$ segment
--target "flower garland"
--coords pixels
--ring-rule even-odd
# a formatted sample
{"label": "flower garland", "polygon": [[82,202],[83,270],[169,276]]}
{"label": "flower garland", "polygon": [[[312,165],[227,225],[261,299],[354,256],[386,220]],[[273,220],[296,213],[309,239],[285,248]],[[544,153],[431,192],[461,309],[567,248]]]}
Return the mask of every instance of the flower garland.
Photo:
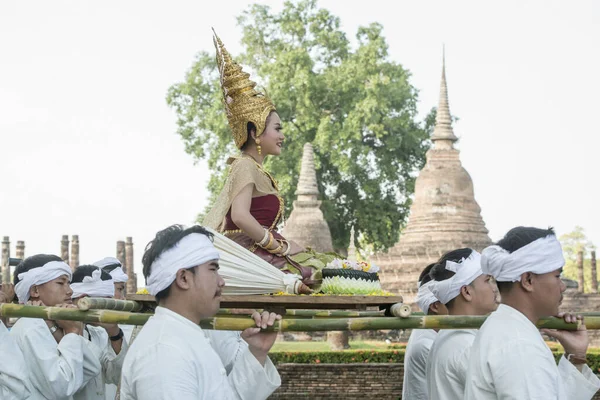
{"label": "flower garland", "polygon": [[348,269],[366,272],[371,273],[375,273],[379,272],[379,268],[377,265],[364,261],[354,261],[343,259],[337,258],[327,264],[325,268],[334,269]]}

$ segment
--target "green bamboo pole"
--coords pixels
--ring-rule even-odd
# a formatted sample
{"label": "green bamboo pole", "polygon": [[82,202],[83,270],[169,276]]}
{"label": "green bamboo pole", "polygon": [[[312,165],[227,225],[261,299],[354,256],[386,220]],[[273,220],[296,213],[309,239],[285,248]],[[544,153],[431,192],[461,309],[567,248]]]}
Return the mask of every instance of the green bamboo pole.
{"label": "green bamboo pole", "polygon": [[[294,309],[286,310],[285,317],[315,318],[319,318],[342,317],[346,318],[363,317],[384,317],[384,311],[362,311],[324,310],[316,310]],[[220,316],[247,315],[251,315],[254,310],[252,309],[239,309],[223,308],[218,311],[217,315]],[[257,310],[260,312],[263,310]]]}
{"label": "green bamboo pole", "polygon": [[600,317],[600,312],[579,312],[574,314],[585,316],[583,317],[586,317],[586,321],[587,321],[588,317]]}
{"label": "green bamboo pole", "polygon": [[[303,319],[285,318],[277,323],[267,331],[344,331],[403,329],[461,329],[478,328],[485,320],[486,316],[435,316],[413,316],[406,318],[387,317],[353,318],[331,318]],[[54,307],[29,306],[6,303],[0,305],[0,316],[7,317],[20,317],[39,318],[55,320],[76,320],[86,322],[114,323],[134,325],[142,325],[153,315],[107,310],[96,310],[84,311]],[[205,329],[232,330],[240,331],[255,326],[254,321],[249,318],[237,318],[215,317],[202,320],[200,326]],[[564,329],[573,330],[577,329],[577,324],[567,324],[561,319],[551,317],[542,319],[537,323],[538,328]],[[600,317],[589,317],[585,319],[588,330],[600,330]]]}
{"label": "green bamboo pole", "polygon": [[0,304],[0,316],[5,317],[16,317],[39,318],[51,320],[69,320],[80,321],[88,323],[101,323],[135,325],[143,325],[153,314],[145,314],[108,310],[96,310],[82,311],[78,309],[69,308],[34,306],[9,303]]}
{"label": "green bamboo pole", "polygon": [[[141,303],[130,300],[120,300],[108,298],[101,298],[85,297],[77,301],[77,305],[80,311],[97,310],[107,310],[136,312],[142,310],[143,307]],[[384,317],[384,311],[365,311],[321,310],[291,309],[286,311],[285,316],[291,317],[310,318],[318,318],[341,317],[347,318],[358,317]],[[218,316],[245,316],[250,315],[256,310],[252,309],[222,308],[217,313]],[[262,310],[257,311],[262,312]]]}
{"label": "green bamboo pole", "polygon": [[121,300],[109,298],[100,298],[84,297],[79,299],[77,303],[78,309],[82,311],[95,310],[106,310],[123,311],[134,312],[139,311],[143,308],[141,304],[135,301],[127,300]]}

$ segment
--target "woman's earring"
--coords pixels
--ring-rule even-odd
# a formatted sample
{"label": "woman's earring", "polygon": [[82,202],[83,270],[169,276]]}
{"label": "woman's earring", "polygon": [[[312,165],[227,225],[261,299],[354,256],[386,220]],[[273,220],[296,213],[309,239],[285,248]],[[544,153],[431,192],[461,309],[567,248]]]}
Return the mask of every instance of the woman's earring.
{"label": "woman's earring", "polygon": [[260,156],[262,152],[262,149],[260,145],[260,139],[255,139],[255,142],[257,147],[257,151]]}

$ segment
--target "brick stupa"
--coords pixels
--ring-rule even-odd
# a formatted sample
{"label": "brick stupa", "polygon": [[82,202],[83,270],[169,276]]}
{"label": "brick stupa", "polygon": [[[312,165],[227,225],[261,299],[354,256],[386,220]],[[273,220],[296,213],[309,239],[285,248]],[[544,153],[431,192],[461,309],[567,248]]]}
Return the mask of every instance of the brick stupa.
{"label": "brick stupa", "polygon": [[321,202],[318,198],[319,193],[314,162],[314,153],[312,144],[306,143],[303,149],[303,154],[298,185],[296,192],[297,198],[293,204],[293,209],[287,221],[282,233],[285,238],[293,241],[304,247],[309,247],[318,252],[329,252],[333,251],[331,232],[320,208]]}
{"label": "brick stupa", "polygon": [[407,303],[413,303],[417,289],[417,280],[422,269],[439,258],[443,253],[456,248],[469,247],[480,251],[491,243],[485,224],[481,216],[481,210],[475,199],[472,179],[461,163],[458,150],[454,148],[454,143],[458,140],[453,131],[449,107],[444,62],[443,64],[439,103],[436,119],[436,124],[432,137],[433,145],[426,155],[426,163],[416,180],[414,197],[407,226],[402,232],[398,243],[387,252],[375,255],[374,260],[381,269],[380,276],[383,288],[388,291],[401,294]]}

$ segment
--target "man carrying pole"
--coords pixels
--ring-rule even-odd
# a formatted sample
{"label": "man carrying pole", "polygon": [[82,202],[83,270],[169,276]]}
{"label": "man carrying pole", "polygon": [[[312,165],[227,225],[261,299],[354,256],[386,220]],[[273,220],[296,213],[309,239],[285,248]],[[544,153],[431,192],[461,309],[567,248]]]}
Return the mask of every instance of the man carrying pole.
{"label": "man carrying pole", "polygon": [[[0,319],[0,399],[7,400],[17,400],[28,399],[30,395],[27,382],[28,373],[21,350],[14,342],[11,337],[1,318]],[[0,304],[11,302],[14,295],[14,291],[11,284],[5,282],[0,288]]]}
{"label": "man carrying pole", "polygon": [[[482,269],[496,278],[502,298],[502,304],[485,322],[479,331],[472,347],[467,376],[465,399],[481,400],[492,399],[535,399],[584,400],[591,399],[600,387],[600,381],[586,364],[586,354],[589,342],[583,317],[557,313],[563,293],[566,289],[561,277],[564,260],[561,246],[552,229],[541,229],[525,227],[518,227],[511,230],[496,244],[483,250]],[[544,333],[557,339],[564,348],[565,353],[557,366],[551,350],[547,346],[535,325],[541,318],[558,314],[567,322],[576,322],[580,323],[578,331],[570,331],[543,329]]]}
{"label": "man carrying pole", "polygon": [[[498,298],[497,288],[492,277],[482,272],[480,262],[480,254],[474,250],[467,248],[452,251],[444,255],[431,271],[430,275],[436,282],[431,288],[432,293],[447,307],[449,315],[460,315],[483,316],[495,310],[498,304]],[[463,398],[470,348],[477,331],[473,329],[456,329],[439,332],[428,356],[426,371],[429,398],[439,400],[457,400]]]}
{"label": "man carrying pole", "polygon": [[[426,400],[429,398],[427,394],[426,365],[428,355],[439,330],[437,329],[420,329],[412,331],[407,344],[404,360],[404,372],[402,394],[402,399]],[[436,263],[427,266],[420,275],[418,281],[418,289],[416,301],[419,307],[425,315],[448,315],[448,310],[433,294],[430,289],[435,283],[430,276],[430,272]]]}
{"label": "man carrying pole", "polygon": [[[83,335],[87,343],[97,357],[102,367],[102,372],[92,379],[74,395],[74,400],[105,400],[105,394],[106,384],[112,384],[116,385],[120,382],[122,366],[127,350],[127,342],[123,336],[123,332],[117,324],[96,323],[98,324],[84,324]],[[115,287],[110,274],[93,265],[81,265],[74,270],[71,283],[72,297],[75,304],[85,297],[113,298]]]}
{"label": "man carrying pole", "polygon": [[[13,327],[10,334],[21,350],[29,369],[29,380],[32,400],[42,399],[73,400],[73,395],[101,372],[100,362],[83,337],[83,323],[74,321],[41,319],[24,317],[19,319]],[[43,305],[77,309],[72,303],[71,296],[73,292],[70,287],[71,269],[59,256],[39,254],[24,259],[16,268],[14,274],[15,290],[20,304]]]}
{"label": "man carrying pole", "polygon": [[261,328],[272,326],[281,316],[264,311],[262,315],[256,312],[252,315],[256,325],[241,332],[205,331],[199,327],[200,319],[215,316],[220,306],[220,294],[225,283],[218,273],[219,254],[211,240],[211,234],[200,226],[193,226],[187,229],[179,225],[173,225],[159,232],[147,247],[142,260],[148,291],[155,296],[158,304],[154,315],[144,326],[129,350],[125,360],[121,385],[121,400],[214,399],[266,399],[281,383],[279,375],[267,354],[276,339],[276,332],[261,332]]}

